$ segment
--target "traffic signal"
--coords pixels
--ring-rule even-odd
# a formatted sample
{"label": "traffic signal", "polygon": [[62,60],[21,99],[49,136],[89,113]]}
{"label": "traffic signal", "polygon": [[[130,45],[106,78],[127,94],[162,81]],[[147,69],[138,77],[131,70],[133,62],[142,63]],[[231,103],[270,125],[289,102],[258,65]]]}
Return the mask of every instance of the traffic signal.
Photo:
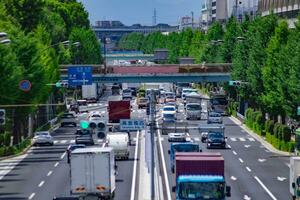
{"label": "traffic signal", "polygon": [[0,125],[5,125],[5,110],[4,109],[0,109]]}
{"label": "traffic signal", "polygon": [[64,87],[67,88],[68,86],[68,82],[66,81],[57,81],[59,82],[55,83],[55,86],[58,88]]}
{"label": "traffic signal", "polygon": [[84,120],[80,121],[80,127],[83,129],[87,129],[89,126],[89,122]]}
{"label": "traffic signal", "polygon": [[242,81],[229,81],[229,86],[240,86],[242,83]]}

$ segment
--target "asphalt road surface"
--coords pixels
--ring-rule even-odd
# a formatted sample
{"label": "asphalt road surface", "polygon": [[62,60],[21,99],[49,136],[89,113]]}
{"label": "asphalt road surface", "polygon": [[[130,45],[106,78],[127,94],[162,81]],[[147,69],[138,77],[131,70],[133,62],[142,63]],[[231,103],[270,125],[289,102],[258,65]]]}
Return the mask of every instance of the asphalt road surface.
{"label": "asphalt road surface", "polygon": [[[66,149],[68,145],[75,142],[75,132],[78,127],[63,127],[55,130],[52,134],[54,138],[54,146],[44,146],[32,147],[28,152],[20,158],[16,158],[0,162],[0,171],[10,171],[4,176],[0,176],[0,199],[7,200],[35,199],[38,200],[52,200],[54,196],[70,196],[70,168],[67,162]],[[116,161],[118,168],[116,179],[116,188],[115,199],[118,200],[130,199],[132,183],[134,157],[135,153],[136,133],[132,131],[131,136],[132,143],[130,147],[130,156],[129,160]],[[107,117],[107,112],[105,107],[108,94],[106,93],[100,102],[103,107],[97,110],[102,113]],[[132,117],[144,117],[145,111],[141,110],[137,110],[136,106],[133,106]],[[94,139],[96,142],[95,146],[102,146],[105,141],[98,139],[94,135]],[[99,166],[99,170],[101,170],[101,166]],[[134,105],[134,99],[132,103]]]}
{"label": "asphalt road surface", "polygon": [[[198,143],[204,152],[220,152],[225,160],[225,177],[227,184],[231,186],[231,192],[232,196],[228,199],[241,200],[285,200],[290,199],[289,188],[289,158],[280,156],[269,151],[240,127],[233,122],[230,118],[224,116],[225,134],[227,137],[227,149],[207,149],[205,143],[201,143],[201,137],[198,129],[189,129],[189,135],[194,142]],[[171,193],[172,199],[175,199],[175,193],[172,193],[171,187],[175,185],[175,179],[174,175],[171,171],[170,162],[170,158],[168,152],[170,145],[167,135],[162,135],[160,140],[162,144],[166,167],[167,174],[169,185],[169,192]],[[206,120],[204,119],[198,121],[188,120],[186,121],[182,103],[179,107],[179,112],[177,116],[179,122],[187,122],[189,127],[195,127],[199,124],[207,124]],[[204,111],[202,118],[205,118],[206,116]],[[162,134],[159,129],[158,134]]]}

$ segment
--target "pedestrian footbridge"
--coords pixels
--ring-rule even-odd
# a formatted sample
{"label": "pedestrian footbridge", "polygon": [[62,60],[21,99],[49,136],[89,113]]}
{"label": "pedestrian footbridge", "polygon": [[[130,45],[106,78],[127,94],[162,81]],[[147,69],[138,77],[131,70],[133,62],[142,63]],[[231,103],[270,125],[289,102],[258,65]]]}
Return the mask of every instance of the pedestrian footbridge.
{"label": "pedestrian footbridge", "polygon": [[225,82],[230,80],[231,63],[215,63],[213,64],[198,65],[196,64],[189,65],[169,64],[162,64],[140,65],[121,66],[87,65],[62,65],[60,70],[61,72],[61,80],[68,80],[68,68],[71,67],[88,67],[88,66],[93,68],[93,82],[114,83],[136,83],[159,82]]}

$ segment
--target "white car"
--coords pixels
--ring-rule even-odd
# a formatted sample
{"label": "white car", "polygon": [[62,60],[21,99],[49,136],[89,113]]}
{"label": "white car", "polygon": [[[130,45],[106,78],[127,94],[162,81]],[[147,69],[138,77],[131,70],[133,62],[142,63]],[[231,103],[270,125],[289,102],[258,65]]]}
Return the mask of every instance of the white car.
{"label": "white car", "polygon": [[222,116],[220,113],[212,112],[211,111],[208,115],[207,123],[210,124],[216,123],[221,124],[223,123]]}
{"label": "white car", "polygon": [[168,133],[168,141],[171,142],[186,142],[191,141],[190,137],[188,137],[187,133]]}
{"label": "white car", "polygon": [[39,132],[35,132],[33,139],[33,146],[42,145],[49,145],[53,146],[54,144],[53,137],[51,136],[49,131],[41,131]]}
{"label": "white car", "polygon": [[182,96],[181,97],[184,101],[185,99],[185,97],[186,95],[194,92],[197,93],[197,90],[196,89],[188,88],[183,88],[182,91]]}
{"label": "white car", "polygon": [[162,117],[163,121],[170,121],[175,122],[177,118],[176,115],[176,108],[175,106],[171,106],[167,105],[168,106],[164,106],[162,110]]}
{"label": "white car", "polygon": [[130,89],[124,89],[122,92],[122,98],[125,99],[132,99],[132,90]]}

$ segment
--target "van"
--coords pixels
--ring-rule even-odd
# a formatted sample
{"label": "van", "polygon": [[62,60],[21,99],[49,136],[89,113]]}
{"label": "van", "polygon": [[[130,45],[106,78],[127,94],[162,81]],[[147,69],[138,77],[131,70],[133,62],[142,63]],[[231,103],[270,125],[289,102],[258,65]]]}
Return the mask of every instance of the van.
{"label": "van", "polygon": [[107,134],[106,141],[108,147],[112,147],[115,155],[116,160],[117,159],[129,159],[129,138],[128,133],[118,132],[112,132]]}

